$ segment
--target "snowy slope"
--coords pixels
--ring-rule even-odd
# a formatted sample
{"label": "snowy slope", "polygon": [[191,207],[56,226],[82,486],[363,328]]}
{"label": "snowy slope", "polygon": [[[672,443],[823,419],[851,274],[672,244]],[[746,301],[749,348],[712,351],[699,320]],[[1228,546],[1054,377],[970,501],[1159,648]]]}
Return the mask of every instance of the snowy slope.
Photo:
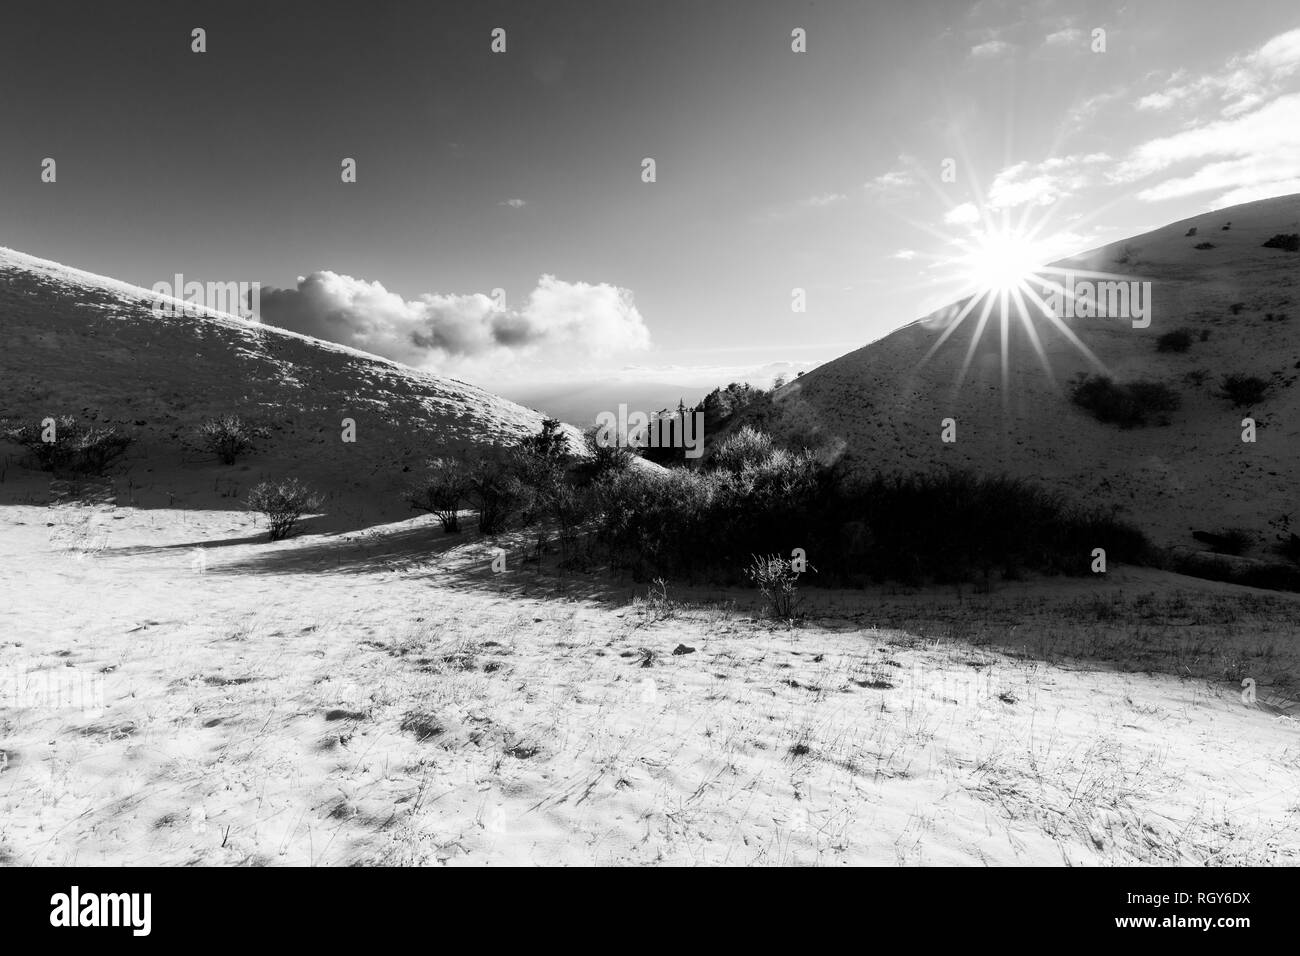
{"label": "snowy slope", "polygon": [[[1117,381],[1159,380],[1178,390],[1183,406],[1163,425],[1126,430],[1098,422],[1068,399],[1072,377],[1099,369],[1041,315],[1032,323],[1046,351],[1051,374],[1043,368],[1018,317],[1009,323],[1007,383],[1003,388],[998,310],[974,350],[970,369],[959,389],[956,382],[978,323],[978,309],[925,364],[922,359],[944,332],[955,308],[916,323],[818,368],[781,389],[769,407],[755,409],[750,418],[786,438],[868,470],[925,470],[941,464],[1031,477],[1070,495],[1075,501],[1118,506],[1162,544],[1191,544],[1190,531],[1240,528],[1253,533],[1261,550],[1273,544],[1278,516],[1292,514],[1292,530],[1300,530],[1300,387],[1300,303],[1297,299],[1300,253],[1260,247],[1273,234],[1300,232],[1300,194],[1207,213],[1057,264],[1152,281],[1152,322],[1145,330],[1115,319],[1071,319],[1066,323]],[[1244,373],[1270,380],[1271,393],[1254,407],[1236,408],[1219,394],[1226,373]],[[1179,327],[1191,330],[1194,344],[1183,354],[1156,351],[1157,336]],[[1241,422],[1248,414],[1258,422],[1257,443],[1243,444]],[[956,419],[957,442],[941,442],[941,420]],[[1136,255],[1120,265],[1125,248]]]}
{"label": "snowy slope", "polygon": [[[366,499],[385,514],[409,474],[403,471],[429,456],[517,438],[539,429],[542,415],[467,384],[423,372],[363,352],[207,310],[195,310],[183,317],[158,317],[151,309],[157,297],[147,290],[0,247],[0,416],[29,419],[66,414],[120,424],[138,436],[126,467],[135,475],[158,474],[176,466],[195,466],[212,486],[214,464],[180,446],[201,420],[232,412],[270,424],[272,435],[253,456],[215,475],[228,497],[235,497],[261,476],[296,474],[340,495]],[[343,418],[356,420],[356,443],[341,441]]]}

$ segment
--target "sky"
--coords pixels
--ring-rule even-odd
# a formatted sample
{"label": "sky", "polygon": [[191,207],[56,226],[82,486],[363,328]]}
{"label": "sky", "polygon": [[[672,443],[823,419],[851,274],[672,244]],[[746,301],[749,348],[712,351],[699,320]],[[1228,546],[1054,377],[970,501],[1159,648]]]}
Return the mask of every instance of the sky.
{"label": "sky", "polygon": [[[506,393],[595,382],[715,384],[807,369],[884,335],[967,292],[967,253],[994,232],[1014,233],[1044,262],[1218,207],[1300,191],[1300,7],[1292,0],[1085,2],[766,2],[759,0],[556,2],[67,3],[5,0],[0,18],[0,244],[147,287],[172,278],[262,283],[262,320],[335,340]],[[341,181],[344,158],[356,160],[356,182]],[[41,181],[44,159],[56,160],[55,182]],[[205,30],[206,52],[193,52],[193,28]],[[492,51],[495,28],[505,30],[505,52]],[[654,159],[654,182],[645,182],[644,159]]]}

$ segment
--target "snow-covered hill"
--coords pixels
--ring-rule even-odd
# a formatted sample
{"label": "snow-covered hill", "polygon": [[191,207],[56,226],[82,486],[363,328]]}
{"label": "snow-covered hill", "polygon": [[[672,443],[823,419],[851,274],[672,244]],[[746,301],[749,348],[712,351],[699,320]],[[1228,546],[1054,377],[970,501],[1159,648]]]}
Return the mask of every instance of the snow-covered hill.
{"label": "snow-covered hill", "polygon": [[[138,437],[126,464],[136,484],[159,483],[158,495],[185,496],[195,481],[161,481],[160,475],[179,469],[233,500],[260,476],[298,475],[374,513],[401,513],[397,492],[424,457],[517,438],[537,431],[544,416],[468,384],[418,371],[383,358],[225,314],[196,309],[181,317],[159,317],[152,309],[158,297],[150,291],[0,247],[0,417],[31,419],[63,415],[119,424]],[[182,446],[202,420],[229,412],[268,424],[272,433],[247,460],[225,469]],[[342,441],[344,418],[355,421],[355,443]]]}
{"label": "snow-covered hill", "polygon": [[[770,406],[753,409],[749,419],[829,457],[844,457],[863,469],[922,470],[945,464],[987,473],[1006,472],[1039,480],[1083,503],[1117,506],[1162,544],[1191,544],[1190,530],[1244,529],[1254,536],[1259,553],[1273,545],[1282,516],[1291,515],[1291,531],[1300,530],[1300,303],[1300,254],[1261,245],[1275,234],[1300,232],[1300,194],[1210,212],[1056,264],[1151,281],[1152,321],[1146,329],[1113,319],[1067,319],[1066,324],[1099,360],[1099,367],[1041,315],[1032,322],[1051,371],[1045,369],[1019,316],[1009,321],[1005,386],[997,309],[974,347],[979,308],[924,362],[958,311],[955,306],[807,373],[778,392]],[[1178,392],[1182,406],[1162,425],[1124,429],[1100,422],[1070,401],[1070,381],[1079,373],[1099,373],[1103,368],[1116,381],[1159,380]],[[1223,377],[1234,372],[1268,380],[1269,394],[1259,402],[1238,408],[1221,395]],[[1174,329],[1189,329],[1192,344],[1184,353],[1157,351],[1157,337]],[[1257,442],[1242,442],[1242,419],[1257,421]],[[956,442],[941,441],[944,418],[955,419]],[[956,381],[969,352],[971,366],[960,388]]]}

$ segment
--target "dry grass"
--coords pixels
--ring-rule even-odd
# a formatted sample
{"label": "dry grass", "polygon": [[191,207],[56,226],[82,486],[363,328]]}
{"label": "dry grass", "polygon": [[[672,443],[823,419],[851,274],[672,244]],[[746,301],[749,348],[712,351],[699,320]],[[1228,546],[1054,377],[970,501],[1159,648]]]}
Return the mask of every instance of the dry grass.
{"label": "dry grass", "polygon": [[[103,709],[52,708],[29,698],[0,717],[0,848],[17,863],[397,864],[572,863],[778,864],[1295,863],[1300,857],[1300,814],[1294,794],[1300,738],[1288,707],[1295,668],[1294,601],[1152,572],[1113,583],[1049,580],[974,597],[954,592],[810,592],[809,618],[797,628],[762,620],[753,592],[707,593],[552,576],[550,567],[491,574],[489,545],[467,540],[449,550],[393,561],[390,550],[420,519],[369,537],[309,535],[273,546],[251,540],[211,550],[206,574],[191,571],[186,539],[229,536],[231,514],[113,511],[106,540],[79,561],[67,546],[51,546],[43,508],[6,508],[4,567],[6,593],[18,594],[0,664],[102,676]],[[1243,704],[1238,674],[1255,677],[1260,700]],[[70,587],[87,598],[70,608],[57,600]],[[346,563],[320,556],[333,548],[352,556]]]}

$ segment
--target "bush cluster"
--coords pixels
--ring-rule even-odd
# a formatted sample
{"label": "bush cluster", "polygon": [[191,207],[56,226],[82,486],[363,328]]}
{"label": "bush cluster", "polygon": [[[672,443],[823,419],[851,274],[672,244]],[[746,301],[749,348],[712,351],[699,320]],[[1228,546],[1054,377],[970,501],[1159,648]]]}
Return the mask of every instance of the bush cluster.
{"label": "bush cluster", "polygon": [[131,436],[120,431],[115,426],[87,425],[69,415],[6,427],[2,436],[24,448],[29,452],[33,465],[43,471],[80,476],[100,476],[127,451],[133,440]]}
{"label": "bush cluster", "polygon": [[1073,402],[1091,413],[1098,421],[1117,424],[1123,429],[1149,424],[1153,420],[1164,421],[1164,414],[1179,409],[1181,402],[1178,393],[1163,383],[1142,381],[1121,385],[1104,375],[1091,375],[1080,378],[1074,385],[1071,396]]}
{"label": "bush cluster", "polygon": [[[538,526],[540,539],[552,530],[558,535],[562,565],[595,555],[643,580],[664,577],[734,584],[750,581],[763,590],[775,615],[792,616],[797,581],[804,570],[815,583],[846,586],[893,579],[916,584],[1018,576],[1024,572],[1088,574],[1094,548],[1105,548],[1109,561],[1145,561],[1147,546],[1142,534],[1107,513],[1071,507],[1062,498],[1008,477],[979,477],[964,471],[855,477],[840,467],[822,465],[809,453],[778,448],[766,434],[744,427],[719,444],[698,469],[632,467],[631,455],[603,461],[571,456],[565,446],[542,436],[472,459],[437,459],[408,498],[414,506],[437,514],[448,532],[456,529],[453,516],[465,506],[478,510],[480,531],[490,534],[512,527]],[[813,562],[796,570],[795,548]]]}

